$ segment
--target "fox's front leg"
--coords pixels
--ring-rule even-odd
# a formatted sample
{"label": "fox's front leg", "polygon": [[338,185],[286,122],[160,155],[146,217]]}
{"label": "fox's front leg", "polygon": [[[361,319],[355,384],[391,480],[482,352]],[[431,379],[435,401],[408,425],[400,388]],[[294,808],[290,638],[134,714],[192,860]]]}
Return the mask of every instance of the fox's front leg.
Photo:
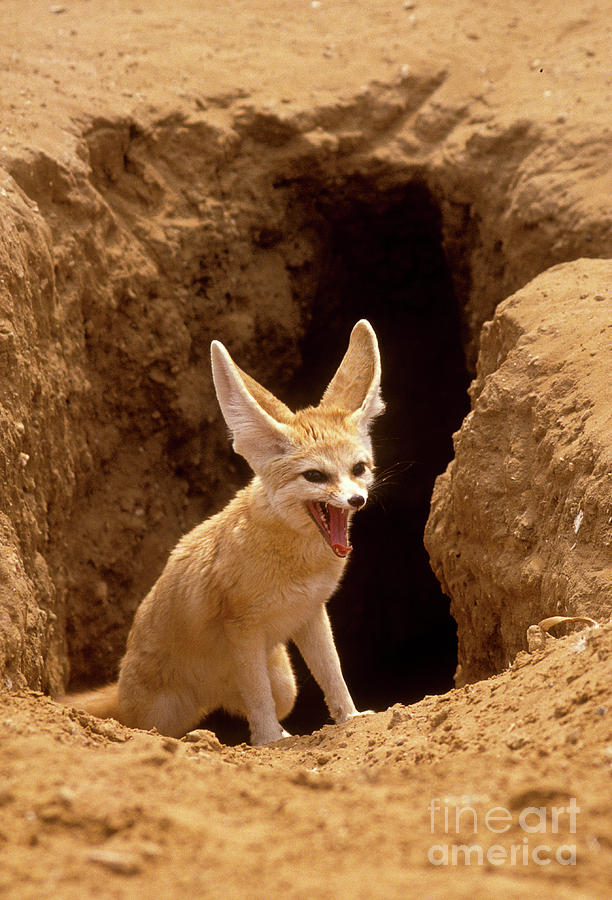
{"label": "fox's front leg", "polygon": [[330,714],[336,723],[341,723],[360,714],[355,707],[343,677],[339,658],[335,645],[327,612],[325,605],[320,605],[314,615],[293,635],[293,639],[313,675],[323,692]]}
{"label": "fox's front leg", "polygon": [[267,652],[264,633],[253,631],[238,624],[226,625],[226,632],[234,665],[234,675],[237,687],[242,699],[250,730],[251,742],[254,746],[279,740],[287,735],[278,721],[268,668]]}

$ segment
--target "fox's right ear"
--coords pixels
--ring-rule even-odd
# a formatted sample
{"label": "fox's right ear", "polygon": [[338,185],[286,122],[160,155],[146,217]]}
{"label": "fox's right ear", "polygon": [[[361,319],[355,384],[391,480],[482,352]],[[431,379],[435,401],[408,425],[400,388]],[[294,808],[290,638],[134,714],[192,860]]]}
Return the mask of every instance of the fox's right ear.
{"label": "fox's right ear", "polygon": [[245,458],[256,473],[272,458],[284,454],[291,446],[289,438],[288,419],[293,413],[269,392],[236,366],[223,344],[216,340],[211,343],[211,360],[214,385],[220,407],[233,439],[234,450]]}

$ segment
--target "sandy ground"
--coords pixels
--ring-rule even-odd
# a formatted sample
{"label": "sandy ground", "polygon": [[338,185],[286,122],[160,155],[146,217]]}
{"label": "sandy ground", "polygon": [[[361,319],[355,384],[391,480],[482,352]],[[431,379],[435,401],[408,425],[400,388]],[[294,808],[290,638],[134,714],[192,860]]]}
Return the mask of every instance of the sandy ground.
{"label": "sandy ground", "polygon": [[443,696],[429,696],[408,708],[398,704],[386,712],[263,748],[221,746],[212,733],[202,730],[197,741],[178,741],[130,729],[55,706],[45,697],[4,694],[0,747],[2,821],[0,827],[0,890],[10,897],[243,897],[407,897],[423,893],[431,897],[603,898],[609,896],[612,832],[609,804],[612,757],[612,626],[551,640],[546,649],[521,654],[508,672]]}
{"label": "sandy ground", "polygon": [[[608,627],[550,641],[545,650],[520,655],[510,669],[490,679],[407,707],[399,704],[378,714],[261,749],[223,746],[207,731],[196,741],[176,741],[102,722],[60,707],[41,695],[10,692],[0,697],[0,894],[13,898],[248,897],[390,898],[394,897],[605,898],[612,869],[612,820],[609,801],[612,770],[612,629]],[[229,2],[222,4],[81,0],[59,4],[4,0],[2,7],[0,162],[27,157],[32,145],[70,163],[75,138],[91,120],[121,115],[160,119],[181,109],[198,109],[226,127],[235,104],[303,109],[357,93],[361,85],[402,79],[411,68],[449,71],[446,97],[471,96],[480,116],[496,105],[557,121],[592,122],[609,110],[612,75],[609,70],[610,14],[606,3],[562,11],[559,3],[418,2]]]}

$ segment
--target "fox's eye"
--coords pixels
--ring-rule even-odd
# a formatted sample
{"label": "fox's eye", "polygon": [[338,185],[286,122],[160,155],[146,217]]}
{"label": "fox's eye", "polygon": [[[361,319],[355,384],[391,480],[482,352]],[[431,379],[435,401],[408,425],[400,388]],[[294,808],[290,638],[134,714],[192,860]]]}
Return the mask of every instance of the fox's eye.
{"label": "fox's eye", "polygon": [[358,477],[364,474],[366,469],[366,466],[364,462],[358,462],[353,466],[352,471],[352,476]]}
{"label": "fox's eye", "polygon": [[327,482],[328,478],[327,474],[319,470],[314,469],[310,469],[302,473],[303,477],[308,481],[314,483],[320,483]]}

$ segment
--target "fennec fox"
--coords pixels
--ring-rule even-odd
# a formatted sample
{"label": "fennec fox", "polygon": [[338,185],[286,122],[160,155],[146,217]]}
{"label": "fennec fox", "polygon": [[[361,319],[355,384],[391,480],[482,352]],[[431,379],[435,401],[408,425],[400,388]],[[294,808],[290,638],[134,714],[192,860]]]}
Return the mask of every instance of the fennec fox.
{"label": "fennec fox", "polygon": [[136,612],[117,684],[63,701],[102,716],[113,716],[126,725],[178,737],[196,726],[205,714],[219,708],[248,718],[252,744],[263,744],[288,736],[279,723],[293,709],[297,688],[285,644],[290,639],[296,644],[324,694],[332,718],[339,724],[358,714],[343,677],[325,605],[339,583],[351,548],[348,536],[351,516],[365,505],[373,478],[373,458],[369,432],[373,419],[385,410],[380,393],[380,360],[375,332],[365,319],[355,324],[346,354],[318,406],[293,412],[237,366],[221,342],[213,341],[211,348],[213,379],[220,407],[233,439],[234,450],[246,459],[256,475],[221,512],[204,521],[179,541],[160,576]]}

